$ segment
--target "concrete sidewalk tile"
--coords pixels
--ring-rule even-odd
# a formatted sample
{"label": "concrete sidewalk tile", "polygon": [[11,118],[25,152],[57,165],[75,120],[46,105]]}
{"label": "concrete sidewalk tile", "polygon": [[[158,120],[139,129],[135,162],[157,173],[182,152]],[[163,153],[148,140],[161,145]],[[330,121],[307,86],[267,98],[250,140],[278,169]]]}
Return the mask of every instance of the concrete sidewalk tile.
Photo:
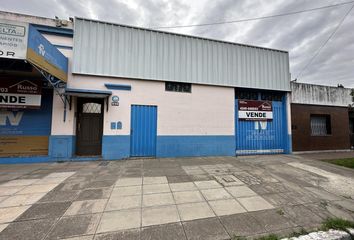
{"label": "concrete sidewalk tile", "polygon": [[83,215],[69,216],[61,218],[56,224],[50,233],[47,239],[63,239],[71,237],[74,237],[82,235],[87,235],[94,234],[100,219],[100,214],[92,214],[90,215]]}
{"label": "concrete sidewalk tile", "polygon": [[182,222],[183,221],[198,219],[211,217],[215,217],[215,215],[206,202],[201,202],[199,203],[193,203],[179,204],[178,203],[177,208],[180,214]]}
{"label": "concrete sidewalk tile", "polygon": [[124,196],[137,195],[141,195],[142,193],[142,186],[140,185],[136,186],[134,186],[118,187],[114,188],[112,192],[112,195],[119,196]]}
{"label": "concrete sidewalk tile", "polygon": [[108,212],[104,212],[102,216],[101,221],[98,228],[97,233],[109,232],[113,231],[117,231],[121,230],[139,228],[141,225],[141,209],[130,209],[128,210],[116,211]]}
{"label": "concrete sidewalk tile", "polygon": [[190,203],[197,202],[201,202],[205,201],[203,197],[200,193],[199,191],[186,191],[182,192],[173,192],[173,195],[176,202],[176,204]]}
{"label": "concrete sidewalk tile", "polygon": [[6,207],[21,206],[26,205],[30,205],[35,203],[43,197],[46,193],[35,193],[31,194],[15,195],[9,197],[0,203],[0,208]]}
{"label": "concrete sidewalk tile", "polygon": [[80,193],[80,191],[79,190],[65,191],[56,191],[54,188],[54,190],[48,193],[42,198],[38,201],[41,202],[60,202],[73,201],[77,198]]}
{"label": "concrete sidewalk tile", "polygon": [[43,239],[46,235],[55,222],[55,219],[51,218],[52,219],[42,219],[26,221],[12,223],[8,225],[6,229],[3,230],[0,234],[0,239],[9,239],[24,240],[34,240]]}
{"label": "concrete sidewalk tile", "polygon": [[112,179],[110,180],[95,181],[91,181],[86,184],[84,188],[88,189],[92,189],[92,188],[96,189],[97,188],[105,188],[114,186],[116,182],[116,180],[112,180]]}
{"label": "concrete sidewalk tile", "polygon": [[267,231],[262,224],[261,224],[253,217],[248,213],[240,213],[242,214],[237,214],[225,216],[221,216],[220,219],[221,222],[231,237],[232,236],[250,236],[267,232]]}
{"label": "concrete sidewalk tile", "polygon": [[208,201],[211,200],[225,199],[232,198],[232,196],[223,188],[217,188],[215,189],[207,189],[201,190],[201,192],[203,195]]}
{"label": "concrete sidewalk tile", "polygon": [[175,205],[172,205],[168,206],[162,206],[147,208],[143,208],[142,211],[142,227],[147,226],[163,224],[171,223],[175,222],[179,222],[180,220],[177,209]]}
{"label": "concrete sidewalk tile", "polygon": [[16,180],[12,180],[8,182],[4,183],[0,185],[2,187],[12,187],[23,186],[27,186],[32,184],[37,181],[41,179],[18,179]]}
{"label": "concrete sidewalk tile", "polygon": [[238,198],[237,199],[243,206],[248,211],[256,211],[270,209],[274,208],[274,206],[273,206],[261,197],[259,196],[254,196],[250,197]]}
{"label": "concrete sidewalk tile", "polygon": [[234,214],[243,213],[247,211],[235,200],[233,199],[227,199],[223,200],[209,201],[209,204],[217,216],[229,215]]}
{"label": "concrete sidewalk tile", "polygon": [[246,197],[255,196],[258,194],[256,193],[248,187],[246,186],[233,186],[231,187],[225,187],[225,188],[230,194],[236,198],[241,197]]}
{"label": "concrete sidewalk tile", "polygon": [[150,194],[159,193],[170,192],[170,189],[168,184],[154,184],[152,185],[144,185],[143,188],[143,194]]}
{"label": "concrete sidewalk tile", "polygon": [[67,179],[65,178],[45,178],[41,179],[33,183],[33,185],[37,185],[50,184],[58,184],[63,182]]}
{"label": "concrete sidewalk tile", "polygon": [[131,186],[142,185],[142,178],[140,177],[136,177],[138,178],[121,178],[117,180],[115,185],[116,187],[119,186]]}
{"label": "concrete sidewalk tile", "polygon": [[105,211],[120,210],[125,209],[136,208],[140,208],[141,206],[141,196],[139,195],[136,195],[132,196],[118,196],[120,197],[111,196],[111,197],[108,201]]}
{"label": "concrete sidewalk tile", "polygon": [[172,192],[186,191],[190,191],[197,190],[197,188],[193,182],[182,182],[180,183],[171,183],[169,184]]}
{"label": "concrete sidewalk tile", "polygon": [[99,188],[95,189],[88,189],[82,190],[76,200],[88,200],[101,199],[105,199],[109,198],[111,192],[111,188]]}
{"label": "concrete sidewalk tile", "polygon": [[282,208],[284,211],[286,217],[290,218],[290,220],[297,224],[297,225],[305,227],[318,225],[322,223],[323,219],[318,216],[313,212],[309,209],[302,205],[297,205],[295,206],[286,206]]}
{"label": "concrete sidewalk tile", "polygon": [[251,213],[251,217],[252,216],[262,225],[263,225],[266,230],[272,232],[291,228],[297,226],[293,223],[287,218],[279,214],[276,209],[271,209],[273,210],[268,210],[256,212]]}
{"label": "concrete sidewalk tile", "polygon": [[0,224],[0,234],[6,227],[10,224]]}
{"label": "concrete sidewalk tile", "polygon": [[230,237],[220,222],[217,218],[209,218],[207,219],[203,219],[185,222],[183,222],[183,226],[188,239],[189,240],[197,240],[201,239],[206,240],[221,240],[230,239]]}
{"label": "concrete sidewalk tile", "polygon": [[44,177],[44,179],[49,178],[67,178],[75,174],[75,172],[54,172],[56,173],[51,173]]}
{"label": "concrete sidewalk tile", "polygon": [[143,195],[143,201],[142,206],[145,207],[157,206],[164,205],[170,205],[175,203],[173,198],[172,193],[156,193],[158,194],[153,194]]}
{"label": "concrete sidewalk tile", "polygon": [[199,189],[209,189],[218,188],[222,188],[222,187],[219,183],[214,180],[208,180],[206,181],[194,181],[194,183],[197,187]]}
{"label": "concrete sidewalk tile", "polygon": [[94,236],[95,235],[83,235],[81,236],[73,237],[62,239],[65,240],[93,240]]}
{"label": "concrete sidewalk tile", "polygon": [[24,188],[26,186],[16,186],[18,187],[13,186],[5,187],[0,186],[0,196],[7,196],[12,195],[18,192]]}
{"label": "concrete sidewalk tile", "polygon": [[337,201],[333,202],[333,203],[342,207],[350,211],[354,212],[354,200],[347,199],[345,200]]}
{"label": "concrete sidewalk tile", "polygon": [[33,205],[17,218],[16,221],[28,220],[32,219],[51,218],[58,218],[62,216],[68,208],[70,206],[71,202],[53,202],[49,203],[45,203],[35,204]]}
{"label": "concrete sidewalk tile", "polygon": [[24,188],[15,194],[24,194],[39,193],[48,192],[55,188],[58,184],[54,183],[56,184],[51,184],[35,185],[31,185]]}
{"label": "concrete sidewalk tile", "polygon": [[166,177],[164,176],[160,177],[144,177],[143,179],[143,183],[144,185],[153,184],[167,184],[168,182]]}
{"label": "concrete sidewalk tile", "polygon": [[87,214],[98,213],[103,212],[107,201],[109,201],[106,199],[101,199],[97,200],[90,200],[76,201],[72,202],[71,206],[68,208],[64,215],[70,215]]}
{"label": "concrete sidewalk tile", "polygon": [[140,237],[140,229],[132,229],[128,230],[124,230],[113,232],[96,234],[94,240],[141,240]]}
{"label": "concrete sidewalk tile", "polygon": [[170,223],[172,224],[167,224],[156,226],[151,226],[143,228],[141,234],[141,240],[187,240],[181,223]]}
{"label": "concrete sidewalk tile", "polygon": [[29,205],[27,206],[23,206],[4,208],[0,208],[0,223],[6,223],[11,222],[13,221],[30,207]]}

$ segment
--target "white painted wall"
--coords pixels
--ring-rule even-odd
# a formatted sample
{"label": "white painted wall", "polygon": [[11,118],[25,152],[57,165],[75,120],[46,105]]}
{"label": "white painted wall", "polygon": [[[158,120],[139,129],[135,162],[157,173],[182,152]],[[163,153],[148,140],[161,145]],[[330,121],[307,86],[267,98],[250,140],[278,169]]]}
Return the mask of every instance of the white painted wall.
{"label": "white painted wall", "polygon": [[[69,79],[68,88],[108,90],[104,85],[106,83],[131,85],[132,91],[112,90],[113,94],[119,96],[120,100],[120,106],[109,106],[109,112],[105,111],[104,118],[104,135],[130,135],[130,110],[132,104],[147,105],[154,105],[158,106],[158,135],[234,135],[234,88],[197,85],[192,85],[192,93],[185,93],[169,92],[165,91],[165,83],[140,80],[132,80],[89,76],[75,75]],[[122,130],[111,130],[110,127],[111,122],[116,122],[121,121],[123,125]]]}

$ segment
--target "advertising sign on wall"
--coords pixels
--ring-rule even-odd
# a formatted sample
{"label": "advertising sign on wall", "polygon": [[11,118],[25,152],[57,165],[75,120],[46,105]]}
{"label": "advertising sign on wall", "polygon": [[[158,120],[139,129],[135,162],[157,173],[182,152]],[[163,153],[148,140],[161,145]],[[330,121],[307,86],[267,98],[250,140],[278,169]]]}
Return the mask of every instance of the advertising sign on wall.
{"label": "advertising sign on wall", "polygon": [[240,120],[259,121],[263,121],[272,120],[273,118],[273,113],[272,102],[268,101],[247,100],[239,100],[238,103],[238,116]]}
{"label": "advertising sign on wall", "polygon": [[6,80],[2,79],[0,82],[0,108],[40,108],[41,104],[41,81],[37,80],[18,80],[10,79]]}
{"label": "advertising sign on wall", "polygon": [[0,25],[0,58],[25,59],[27,50],[28,33],[27,28],[28,30],[28,23],[21,23],[10,21],[5,20],[1,20]]}

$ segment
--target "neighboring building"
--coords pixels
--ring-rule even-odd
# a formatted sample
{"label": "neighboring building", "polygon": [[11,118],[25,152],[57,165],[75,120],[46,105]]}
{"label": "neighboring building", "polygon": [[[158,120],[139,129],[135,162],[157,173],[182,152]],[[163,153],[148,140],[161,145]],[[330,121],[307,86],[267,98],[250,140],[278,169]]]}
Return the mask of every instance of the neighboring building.
{"label": "neighboring building", "polygon": [[292,95],[291,114],[293,151],[306,151],[329,150],[349,150],[354,145],[350,141],[350,127],[353,132],[352,126],[354,117],[350,110],[353,103],[352,90],[347,88],[316,85],[292,82],[291,85]]}
{"label": "neighboring building", "polygon": [[[11,106],[4,104],[0,124],[0,140],[11,146],[12,152],[2,148],[0,152],[0,162],[28,162],[70,160],[92,160],[99,159],[112,160],[133,157],[231,156],[248,154],[291,153],[290,104],[290,78],[288,52],[214,40],[79,18],[75,19],[72,30],[72,23],[8,13],[0,13],[0,22],[14,26],[26,22],[31,22],[26,27],[35,29],[68,59],[67,71],[64,77],[46,66],[40,66],[26,56],[20,60],[15,60],[9,56],[0,56],[2,62],[10,63],[10,69],[0,73],[1,77],[15,76],[18,80],[31,80],[30,75],[23,69],[15,70],[12,63],[21,64],[36,74],[36,80],[41,80],[44,84],[40,106],[35,110],[17,108],[25,105]],[[62,62],[52,58],[47,60],[60,69]],[[36,48],[39,52],[48,50],[40,47],[41,42],[36,41]],[[10,23],[3,19],[19,21]],[[48,80],[57,82],[48,84]]]}

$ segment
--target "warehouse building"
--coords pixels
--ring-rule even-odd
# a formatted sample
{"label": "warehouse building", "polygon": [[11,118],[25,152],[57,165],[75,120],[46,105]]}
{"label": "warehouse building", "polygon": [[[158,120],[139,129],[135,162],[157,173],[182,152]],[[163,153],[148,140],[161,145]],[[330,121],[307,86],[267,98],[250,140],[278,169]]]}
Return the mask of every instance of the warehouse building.
{"label": "warehouse building", "polygon": [[[57,29],[56,35],[48,35],[48,26],[36,24],[37,29],[68,58],[67,79],[60,79],[60,84],[52,86],[48,91],[52,93],[52,102],[43,98],[41,106],[51,105],[51,118],[43,121],[49,123],[47,153],[42,156],[36,153],[18,156],[18,153],[1,154],[0,162],[79,160],[94,160],[99,159],[112,160],[138,157],[230,156],[252,154],[291,153],[290,96],[289,54],[283,51],[177,34],[80,18],[76,18],[72,28],[73,40],[66,31],[72,24],[49,29]],[[17,137],[26,132],[5,132],[11,128],[8,120],[0,126],[1,138]],[[29,126],[33,126],[33,122],[27,120],[20,123]],[[5,111],[18,111],[7,106]],[[33,130],[33,135],[38,135],[38,131]],[[48,80],[44,76],[43,83]]]}
{"label": "warehouse building", "polygon": [[354,144],[351,139],[353,139],[353,127],[354,117],[352,107],[354,106],[353,89],[344,88],[292,82],[291,84],[292,96],[291,112],[292,120],[292,135],[293,151],[299,152],[306,151],[342,150],[347,151],[353,148]]}

